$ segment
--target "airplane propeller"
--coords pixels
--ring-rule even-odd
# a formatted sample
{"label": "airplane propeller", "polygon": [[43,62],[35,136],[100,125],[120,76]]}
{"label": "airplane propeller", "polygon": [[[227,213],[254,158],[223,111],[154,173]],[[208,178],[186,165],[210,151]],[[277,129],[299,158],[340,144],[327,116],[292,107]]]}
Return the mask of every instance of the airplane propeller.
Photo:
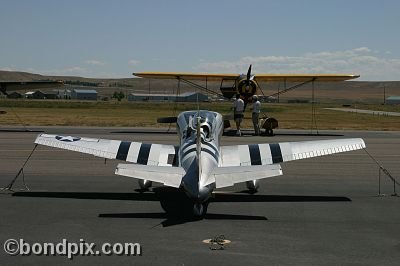
{"label": "airplane propeller", "polygon": [[247,74],[246,85],[249,86],[250,84],[251,75],[251,71],[252,65],[250,64]]}

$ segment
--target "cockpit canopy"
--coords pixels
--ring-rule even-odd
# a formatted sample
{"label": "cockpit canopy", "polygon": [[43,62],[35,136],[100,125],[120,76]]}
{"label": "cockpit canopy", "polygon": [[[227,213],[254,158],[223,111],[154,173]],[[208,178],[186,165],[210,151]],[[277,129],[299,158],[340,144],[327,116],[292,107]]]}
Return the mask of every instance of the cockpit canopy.
{"label": "cockpit canopy", "polygon": [[[198,111],[190,111],[181,113],[178,117],[177,122],[178,130],[180,133],[182,138],[185,139],[196,136],[197,127],[197,123],[200,122],[200,133],[202,137],[206,142],[212,139],[214,131],[216,130],[218,121],[222,121],[221,115],[215,112],[208,111],[204,110]],[[216,118],[221,117],[218,119]]]}

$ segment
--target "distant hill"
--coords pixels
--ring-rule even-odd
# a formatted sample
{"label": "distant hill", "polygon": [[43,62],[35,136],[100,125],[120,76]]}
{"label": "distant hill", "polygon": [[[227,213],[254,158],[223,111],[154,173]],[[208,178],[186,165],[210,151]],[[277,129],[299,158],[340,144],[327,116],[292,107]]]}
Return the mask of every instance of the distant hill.
{"label": "distant hill", "polygon": [[[108,96],[112,95],[114,91],[123,90],[126,94],[131,93],[177,93],[178,84],[178,80],[151,80],[139,78],[107,79],[91,78],[68,76],[47,76],[25,72],[7,71],[0,70],[0,81],[22,81],[45,80],[63,80],[67,85],[76,86],[87,86],[96,87],[100,95],[104,96]],[[315,83],[315,100],[323,102],[361,102],[382,103],[384,96],[384,87],[386,91],[386,96],[390,96],[395,95],[400,96],[400,81],[369,82],[365,81],[347,81],[349,82],[325,83]],[[312,88],[311,84],[307,84],[302,87],[280,95],[280,101],[285,102],[291,99],[311,99]],[[261,82],[260,85],[266,95],[270,95],[284,89],[283,84],[275,83],[265,83]],[[208,88],[219,93],[220,82],[208,82]],[[197,90],[193,87],[181,82],[180,88],[180,92],[193,91]],[[195,82],[198,84],[204,86],[206,82]],[[288,88],[295,84],[287,84]]]}
{"label": "distant hill", "polygon": [[47,77],[37,74],[27,73],[29,72],[24,72],[8,71],[0,70],[0,81],[29,81],[46,79]]}

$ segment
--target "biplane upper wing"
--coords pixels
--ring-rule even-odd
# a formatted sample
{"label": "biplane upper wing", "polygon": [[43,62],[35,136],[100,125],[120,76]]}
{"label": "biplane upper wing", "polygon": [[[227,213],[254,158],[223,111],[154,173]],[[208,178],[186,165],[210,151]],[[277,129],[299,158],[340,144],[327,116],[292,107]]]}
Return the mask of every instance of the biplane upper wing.
{"label": "biplane upper wing", "polygon": [[[255,74],[254,77],[257,81],[273,81],[302,82],[310,81],[312,80],[322,82],[326,82],[343,81],[358,78],[360,75],[344,74]],[[145,78],[164,79],[175,79],[198,80],[215,80],[230,79],[234,80],[239,78],[243,75],[237,74],[226,74],[190,73],[168,72],[142,72],[138,73],[133,73],[134,76]]]}
{"label": "biplane upper wing", "polygon": [[345,81],[347,80],[354,79],[360,77],[359,75],[345,74],[259,74],[254,76],[257,81],[264,81],[277,82],[281,81],[294,82],[304,82],[308,81],[329,82]]}
{"label": "biplane upper wing", "polygon": [[164,79],[176,79],[197,80],[211,80],[232,79],[234,80],[240,77],[240,75],[238,74],[219,74],[197,73],[189,73],[169,72],[142,72],[138,73],[133,73],[134,76],[145,78]]}

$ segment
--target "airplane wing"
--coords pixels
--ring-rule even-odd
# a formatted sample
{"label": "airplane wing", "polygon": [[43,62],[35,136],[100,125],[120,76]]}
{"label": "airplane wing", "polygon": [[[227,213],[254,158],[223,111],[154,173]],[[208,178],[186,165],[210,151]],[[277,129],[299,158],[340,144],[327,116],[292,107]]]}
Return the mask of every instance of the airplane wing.
{"label": "airplane wing", "polygon": [[271,144],[254,144],[246,145],[224,146],[221,147],[219,167],[212,173],[214,175],[217,188],[231,186],[237,183],[252,180],[281,175],[282,172],[279,164],[285,162],[338,153],[362,149],[366,147],[364,141],[358,137],[353,139],[345,139],[325,140],[294,142],[286,142]]}
{"label": "airplane wing", "polygon": [[357,78],[361,76],[358,75],[340,74],[259,74],[254,76],[257,81],[259,81],[280,82],[284,81],[291,82],[304,82],[308,81],[327,82],[331,82],[344,81]]}
{"label": "airplane wing", "polygon": [[156,144],[150,144],[138,142],[134,142],[115,140],[101,139],[67,136],[40,134],[35,141],[36,144],[74,151],[82,153],[89,154],[99,157],[110,159],[115,159],[145,165],[162,166],[167,167],[178,166],[178,162],[177,147],[172,145]]}
{"label": "airplane wing", "polygon": [[197,80],[215,80],[230,79],[234,80],[240,77],[240,75],[238,74],[218,74],[200,73],[168,72],[142,72],[138,73],[133,73],[134,76],[145,78],[162,79],[176,79]]}
{"label": "airplane wing", "polygon": [[[254,76],[257,81],[270,81],[280,82],[284,81],[291,82],[304,82],[312,80],[322,82],[343,81],[358,78],[360,75],[338,74],[255,74]],[[198,80],[215,80],[230,79],[234,80],[239,78],[242,75],[236,74],[213,74],[203,73],[197,74],[197,73],[163,72],[141,72],[139,73],[133,73],[133,75],[140,77],[146,78],[163,79],[175,79]]]}
{"label": "airplane wing", "polygon": [[355,138],[353,139],[345,139],[323,140],[312,141],[292,142],[286,142],[271,144],[253,144],[245,145],[223,146],[221,148],[221,159],[219,165],[220,167],[237,166],[268,165],[308,158],[344,152],[356,150],[365,148],[365,144],[363,140],[359,138]]}

